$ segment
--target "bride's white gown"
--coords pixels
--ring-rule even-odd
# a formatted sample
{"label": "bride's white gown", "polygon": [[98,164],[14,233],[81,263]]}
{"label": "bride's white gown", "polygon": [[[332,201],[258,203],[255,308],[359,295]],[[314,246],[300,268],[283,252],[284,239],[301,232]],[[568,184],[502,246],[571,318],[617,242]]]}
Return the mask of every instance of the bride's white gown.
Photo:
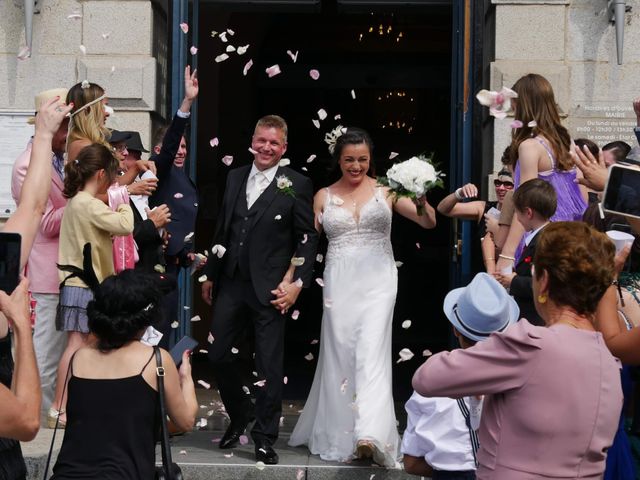
{"label": "bride's white gown", "polygon": [[359,222],[343,205],[343,200],[327,191],[322,223],[329,241],[324,274],[324,312],[322,322],[319,359],[310,393],[303,411],[288,443],[293,446],[307,444],[311,452],[326,460],[343,461],[353,458],[358,440],[368,440],[374,443],[379,452],[373,460],[388,467],[397,467],[399,438],[392,395],[392,368],[391,349],[392,321],[397,289],[397,271],[390,241],[391,220],[392,214],[380,188],[376,188],[373,197],[361,208]]}

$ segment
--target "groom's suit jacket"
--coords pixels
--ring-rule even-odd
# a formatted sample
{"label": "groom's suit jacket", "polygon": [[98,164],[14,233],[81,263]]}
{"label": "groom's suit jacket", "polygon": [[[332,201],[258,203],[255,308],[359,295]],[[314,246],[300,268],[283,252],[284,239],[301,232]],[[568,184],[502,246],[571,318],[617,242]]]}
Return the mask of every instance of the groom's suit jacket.
{"label": "groom's suit jacket", "polygon": [[[291,262],[292,257],[304,258],[304,262],[295,268],[293,280],[301,279],[305,287],[311,283],[318,238],[314,225],[314,217],[312,205],[313,193],[312,184],[309,179],[287,167],[279,167],[273,180],[249,210],[246,205],[246,185],[251,165],[229,171],[221,212],[218,219],[213,245],[222,245],[228,251],[220,258],[210,252],[205,270],[208,279],[212,281],[216,290],[222,273],[233,273],[250,278],[258,300],[267,307],[274,296],[271,292],[281,281]],[[277,178],[284,175],[291,181],[295,196],[289,195],[277,187]]]}

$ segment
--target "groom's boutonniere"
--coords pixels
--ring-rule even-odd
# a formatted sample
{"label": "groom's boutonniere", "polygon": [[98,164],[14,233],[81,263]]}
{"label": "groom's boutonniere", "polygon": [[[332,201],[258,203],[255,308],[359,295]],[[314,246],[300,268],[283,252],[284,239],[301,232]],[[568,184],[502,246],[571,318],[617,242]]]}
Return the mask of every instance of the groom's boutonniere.
{"label": "groom's boutonniere", "polygon": [[292,187],[292,181],[285,175],[281,175],[276,178],[276,182],[278,191],[282,193],[290,196],[295,197],[295,191]]}

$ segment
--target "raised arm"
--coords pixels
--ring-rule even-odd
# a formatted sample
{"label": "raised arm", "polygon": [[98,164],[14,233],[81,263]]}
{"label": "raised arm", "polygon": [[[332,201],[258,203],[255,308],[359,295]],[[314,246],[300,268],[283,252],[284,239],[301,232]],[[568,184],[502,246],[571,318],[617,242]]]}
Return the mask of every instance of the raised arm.
{"label": "raised arm", "polygon": [[[414,222],[426,229],[430,229],[436,227],[436,220],[435,209],[429,204],[426,195],[414,201],[405,197],[399,198],[392,203],[393,208],[397,213]],[[421,213],[419,213],[419,208],[423,209]]]}
{"label": "raised arm", "polygon": [[467,220],[475,220],[480,223],[484,212],[485,201],[480,201],[462,202],[466,199],[476,198],[478,195],[478,190],[476,186],[469,182],[444,198],[437,206],[437,211],[443,215],[453,218],[459,218]]}
{"label": "raised arm", "polygon": [[165,372],[164,383],[167,408],[168,414],[172,424],[176,426],[178,431],[189,431],[193,428],[198,407],[194,384],[191,374],[189,351],[185,351],[182,358],[182,362],[179,370],[177,369],[173,360],[167,351],[161,349],[162,357],[162,361]]}

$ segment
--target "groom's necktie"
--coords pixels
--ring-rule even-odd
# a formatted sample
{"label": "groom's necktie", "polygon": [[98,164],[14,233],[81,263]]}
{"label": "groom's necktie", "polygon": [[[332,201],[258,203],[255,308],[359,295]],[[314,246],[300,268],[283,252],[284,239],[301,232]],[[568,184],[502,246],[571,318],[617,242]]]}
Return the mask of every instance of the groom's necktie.
{"label": "groom's necktie", "polygon": [[269,185],[269,180],[263,172],[257,172],[253,178],[253,184],[249,191],[247,195],[247,205],[249,210],[255,202]]}

